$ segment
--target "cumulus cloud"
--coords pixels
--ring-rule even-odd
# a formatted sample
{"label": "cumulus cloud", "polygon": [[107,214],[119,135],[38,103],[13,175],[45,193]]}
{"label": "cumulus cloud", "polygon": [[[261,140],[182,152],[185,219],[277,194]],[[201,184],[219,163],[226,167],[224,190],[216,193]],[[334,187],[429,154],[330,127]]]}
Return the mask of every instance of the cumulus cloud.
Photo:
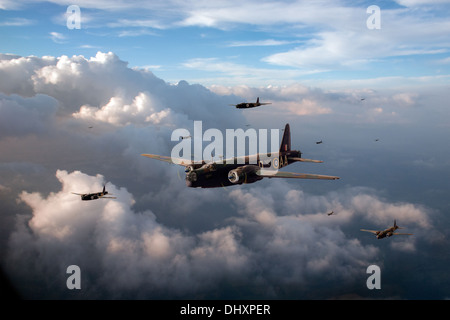
{"label": "cumulus cloud", "polygon": [[[377,196],[373,190],[353,188],[330,193],[325,196],[315,196],[296,190],[291,189],[287,186],[281,184],[274,187],[278,189],[254,187],[251,191],[245,192],[234,190],[230,193],[230,197],[235,200],[238,211],[245,214],[245,220],[237,219],[240,223],[248,224],[255,223],[266,227],[266,231],[271,230],[268,235],[269,241],[276,241],[272,234],[287,235],[288,230],[292,230],[295,237],[300,236],[293,231],[298,228],[298,233],[303,235],[308,232],[315,233],[307,236],[303,239],[302,244],[310,243],[305,239],[314,239],[310,246],[320,245],[322,240],[326,242],[334,238],[333,242],[342,241],[342,249],[347,248],[345,243],[353,241],[348,239],[342,231],[347,225],[351,225],[353,221],[358,220],[365,224],[371,225],[370,229],[383,230],[392,225],[395,219],[400,225],[416,231],[423,235],[433,228],[430,218],[431,211],[423,206],[407,203],[391,203]],[[414,249],[414,240],[409,240],[410,249]],[[325,213],[332,211],[337,214],[331,217]],[[317,236],[321,233],[326,233],[326,238]]]}
{"label": "cumulus cloud", "polygon": [[[231,191],[228,196],[238,210],[239,216],[231,216],[226,225],[203,232],[191,234],[162,225],[151,210],[137,212],[133,210],[134,198],[125,188],[120,188],[111,183],[106,184],[107,190],[117,198],[83,201],[71,192],[98,192],[106,182],[102,175],[90,176],[79,171],[69,172],[59,169],[55,175],[62,186],[61,190],[51,193],[46,197],[37,192],[22,192],[18,198],[33,210],[31,217],[21,218],[10,239],[9,267],[15,266],[14,276],[22,276],[17,282],[27,281],[28,289],[39,285],[48,278],[57,279],[47,288],[49,297],[65,297],[69,293],[64,288],[66,267],[73,264],[80,266],[83,278],[83,287],[80,298],[129,298],[188,297],[199,294],[209,296],[227,279],[247,286],[266,285],[269,299],[277,286],[286,285],[313,288],[317,279],[332,272],[336,275],[330,278],[331,283],[342,281],[353,282],[380,252],[373,244],[365,245],[359,240],[346,235],[342,227],[349,223],[351,215],[368,215],[365,220],[377,222],[371,214],[376,211],[381,213],[380,222],[395,217],[408,221],[400,211],[413,211],[408,222],[417,224],[417,218],[423,218],[421,227],[430,228],[426,221],[427,212],[410,204],[394,206],[368,195],[359,195],[347,200],[342,193],[331,197],[313,196],[294,190],[283,184],[278,185],[278,193],[264,193],[270,189],[260,188]],[[309,210],[317,210],[306,215],[299,213],[297,204],[301,201],[308,201]],[[333,206],[339,208],[337,217],[328,217],[322,209]],[[397,243],[393,249],[407,250]],[[414,251],[410,243],[402,245]],[[29,259],[37,255],[40,259]]]}
{"label": "cumulus cloud", "polygon": [[385,203],[373,196],[367,195],[357,195],[352,200],[353,208],[358,212],[364,212],[371,221],[376,224],[379,224],[385,221],[397,219],[405,223],[414,223],[425,229],[430,229],[431,225],[427,216],[422,208],[418,208],[412,204],[404,203],[406,204],[393,204]]}
{"label": "cumulus cloud", "polygon": [[96,107],[84,106],[81,107],[79,112],[73,114],[74,118],[79,118],[87,120],[97,120],[117,125],[121,125],[145,123],[158,125],[165,123],[172,125],[176,123],[175,119],[170,119],[172,112],[170,108],[162,108],[160,103],[156,101],[149,93],[139,93],[130,104],[126,104],[121,97],[112,97],[108,103],[100,109]]}
{"label": "cumulus cloud", "polygon": [[27,97],[31,97],[37,93],[34,89],[33,77],[36,71],[48,65],[55,63],[56,58],[47,56],[41,58],[33,56],[25,57],[9,54],[2,54],[0,62],[0,78],[5,79],[10,79],[7,81],[1,81],[0,88],[1,92],[7,94],[18,94]]}
{"label": "cumulus cloud", "polygon": [[[171,85],[154,76],[150,71],[131,68],[114,54],[98,52],[95,57],[21,57],[13,55],[0,55],[0,76],[12,80],[0,82],[0,193],[5,235],[2,263],[24,296],[32,298],[210,298],[248,297],[277,298],[307,297],[328,298],[339,292],[353,292],[357,281],[365,282],[365,267],[375,261],[382,266],[382,254],[420,254],[420,248],[442,242],[440,231],[429,233],[436,224],[429,205],[415,203],[407,196],[401,201],[381,196],[383,190],[397,189],[386,184],[389,170],[399,170],[396,147],[378,149],[366,143],[367,133],[360,134],[361,124],[380,125],[391,119],[397,129],[400,116],[412,123],[425,112],[425,92],[411,90],[380,92],[368,89],[328,90],[307,87],[301,84],[255,88],[245,86],[208,88],[183,81]],[[169,155],[174,143],[170,139],[172,130],[177,127],[191,130],[193,120],[203,120],[203,128],[242,128],[249,122],[261,127],[281,127],[290,121],[293,145],[301,145],[306,158],[327,157],[326,166],[318,167],[296,164],[292,171],[343,175],[341,183],[265,180],[249,185],[212,189],[192,189],[185,186],[183,168],[141,157],[141,152]],[[358,228],[383,229],[395,220],[414,234],[413,240],[393,239],[388,252],[369,234],[362,235]],[[66,267],[73,264],[79,265],[82,271],[83,288],[78,295],[65,289]],[[99,192],[104,185],[118,199],[83,201],[71,192]],[[254,99],[258,96],[273,105],[252,110],[237,110],[228,104]],[[316,147],[312,139],[317,133],[330,135],[324,144]],[[437,108],[439,121],[445,121],[445,110]],[[434,164],[440,163],[440,156],[433,155]],[[338,214],[329,217],[325,213],[332,210]],[[388,161],[378,161],[381,155],[388,157]],[[398,150],[412,150],[402,145]],[[323,279],[329,283],[324,290]],[[380,193],[373,191],[380,185]]]}
{"label": "cumulus cloud", "polygon": [[[260,192],[269,190],[253,190],[243,193],[236,190],[230,193],[230,197],[235,201],[244,217],[237,220],[238,225],[247,230],[255,228],[263,228],[263,232],[254,235],[252,246],[256,248],[259,259],[276,262],[276,270],[267,271],[270,282],[277,280],[284,284],[293,283],[301,284],[306,287],[314,287],[314,281],[309,280],[336,271],[336,276],[332,281],[347,281],[358,276],[359,270],[378,254],[378,249],[373,246],[364,246],[359,240],[348,238],[340,227],[340,221],[334,221],[334,227],[327,221],[325,212],[319,212],[309,215],[302,215],[297,209],[294,213],[286,207],[292,204],[288,199],[293,197],[292,189],[286,197],[277,199],[282,204],[276,210],[274,205],[268,205],[267,196],[263,198],[259,196]],[[294,195],[296,200],[304,195]],[[307,195],[316,201],[315,196]],[[272,196],[277,198],[278,194]]]}
{"label": "cumulus cloud", "polygon": [[[60,271],[72,264],[76,264],[86,271],[87,282],[83,287],[86,291],[86,297],[98,290],[104,291],[105,297],[120,297],[129,290],[136,292],[145,291],[148,297],[187,295],[212,285],[224,277],[239,273],[246,270],[248,263],[245,249],[240,245],[238,231],[231,227],[216,229],[194,236],[186,235],[179,231],[160,225],[151,211],[135,212],[131,209],[134,200],[131,194],[124,188],[118,188],[109,182],[106,189],[118,199],[101,199],[83,202],[80,197],[70,192],[76,191],[84,193],[101,191],[104,180],[102,175],[90,176],[78,171],[70,173],[60,170],[55,175],[62,185],[62,190],[49,194],[45,199],[41,194],[24,192],[20,193],[20,200],[32,208],[32,216],[27,223],[29,228],[22,226],[12,234],[10,243],[12,250],[11,265],[27,265],[25,255],[41,254],[42,258],[29,263],[33,265],[33,270],[47,270],[39,278],[55,277],[59,279],[65,278]],[[58,293],[64,295],[64,290],[57,290],[61,283],[52,288]]]}
{"label": "cumulus cloud", "polygon": [[129,117],[138,122],[142,120],[153,123],[161,122],[165,117],[188,117],[192,119],[202,119],[217,124],[217,116],[237,112],[226,107],[228,102],[223,98],[215,95],[202,86],[189,84],[185,81],[181,81],[176,85],[171,85],[156,77],[148,70],[129,68],[126,62],[119,59],[115,54],[98,52],[95,56],[88,59],[83,56],[62,56],[57,58],[47,57],[40,58],[32,57],[25,58],[14,56],[3,55],[0,67],[0,75],[13,81],[0,83],[0,90],[7,94],[14,93],[29,97],[39,94],[49,95],[57,100],[60,104],[58,112],[68,115],[76,114],[78,118],[87,118],[124,125],[130,121]]}

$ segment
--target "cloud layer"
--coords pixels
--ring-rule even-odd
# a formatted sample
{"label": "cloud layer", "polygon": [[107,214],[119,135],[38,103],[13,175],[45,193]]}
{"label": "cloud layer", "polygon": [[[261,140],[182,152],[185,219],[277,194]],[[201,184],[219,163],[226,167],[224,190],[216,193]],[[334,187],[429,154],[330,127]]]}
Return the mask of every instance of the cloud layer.
{"label": "cloud layer", "polygon": [[[422,140],[448,129],[441,88],[434,88],[436,95],[427,95],[428,91],[355,89],[328,91],[298,84],[282,87],[205,87],[181,81],[175,85],[164,82],[149,71],[131,68],[115,54],[98,52],[94,57],[25,57],[1,55],[0,76],[8,81],[0,81],[0,189],[2,229],[2,267],[25,298],[147,299],[266,298],[274,299],[333,298],[345,294],[372,297],[364,286],[367,266],[374,263],[384,267],[383,257],[400,257],[412,261],[411,254],[430,259],[428,248],[443,248],[445,241],[445,226],[437,229],[443,203],[415,197],[423,194],[410,182],[417,178],[421,185],[442,193],[445,186],[434,178],[449,169],[446,152],[432,153],[413,161],[410,157],[424,152],[410,147],[419,141],[400,142],[398,137],[407,136],[416,125],[419,118],[428,120]],[[141,152],[169,155],[174,143],[169,138],[176,127],[192,130],[194,120],[203,120],[203,128],[282,128],[287,121],[291,124],[293,145],[300,145],[306,157],[327,160],[319,166],[296,165],[288,170],[341,175],[341,181],[291,181],[268,179],[250,185],[213,189],[190,189],[185,186],[183,168],[141,157]],[[391,225],[395,219],[416,236],[379,243],[372,235],[360,232],[359,228],[382,229]],[[68,291],[66,267],[78,264],[82,273],[82,290]],[[72,193],[99,192],[104,184],[117,199],[84,201]],[[273,104],[248,112],[228,105],[258,97]],[[401,288],[394,280],[383,297],[402,296]],[[374,143],[373,134],[381,132],[383,145]],[[320,146],[313,143],[319,134],[327,137]],[[426,171],[403,172],[418,165]],[[396,277],[394,272],[385,275],[386,282]],[[432,115],[423,106],[434,105]]]}
{"label": "cloud layer", "polygon": [[[380,221],[398,219],[408,224],[411,230],[416,225],[426,230],[430,228],[427,211],[410,204],[389,204],[372,195],[362,193],[346,199],[340,194],[324,196],[310,196],[279,183],[277,192],[271,192],[269,198],[259,196],[269,189],[259,187],[249,190],[233,190],[225,198],[235,204],[228,209],[237,210],[238,216],[232,210],[224,226],[195,234],[167,227],[158,222],[153,211],[135,212],[132,208],[134,197],[125,189],[107,183],[107,190],[118,198],[83,202],[72,191],[93,192],[100,191],[105,181],[102,175],[90,176],[78,171],[57,171],[56,176],[63,189],[44,197],[39,193],[22,192],[18,198],[32,209],[32,217],[21,222],[11,236],[10,243],[12,251],[7,264],[18,267],[14,276],[22,276],[19,281],[41,286],[47,279],[56,278],[55,282],[44,289],[49,298],[70,297],[71,293],[64,286],[65,268],[73,264],[80,266],[82,273],[82,290],[78,296],[84,298],[207,298],[227,281],[239,286],[254,288],[265,287],[267,291],[263,293],[249,289],[251,293],[267,298],[285,297],[280,287],[295,287],[299,294],[305,294],[300,288],[314,289],[323,275],[335,274],[329,280],[332,294],[337,282],[344,283],[348,288],[362,277],[361,271],[377,258],[380,250],[373,245],[364,245],[357,239],[346,235],[342,228],[357,216],[369,213],[366,222],[379,222],[370,215],[376,212]],[[338,209],[339,215],[330,217],[326,215],[326,207]],[[297,208],[308,208],[309,214],[302,214]],[[227,295],[225,290],[216,297],[222,298]],[[39,259],[25,259],[31,256],[39,256]],[[24,292],[35,290],[33,285]],[[209,214],[215,214],[211,208]]]}

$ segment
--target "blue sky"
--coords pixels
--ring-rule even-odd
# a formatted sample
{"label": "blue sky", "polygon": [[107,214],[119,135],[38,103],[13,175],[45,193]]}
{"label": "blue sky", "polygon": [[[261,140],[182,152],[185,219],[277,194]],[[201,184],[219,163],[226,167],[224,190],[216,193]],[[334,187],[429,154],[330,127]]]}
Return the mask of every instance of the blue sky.
{"label": "blue sky", "polygon": [[[23,297],[31,299],[333,299],[345,298],[392,299],[446,299],[450,296],[449,257],[450,223],[448,195],[450,118],[449,99],[450,55],[450,0],[342,1],[178,1],[28,1],[0,0],[0,268]],[[339,180],[264,179],[255,183],[212,189],[188,188],[183,180],[184,168],[140,156],[143,152],[168,156],[176,143],[170,139],[174,129],[192,130],[194,121],[203,121],[203,130],[239,128],[281,129],[289,122],[293,148],[301,150],[304,158],[324,160],[322,164],[294,163],[285,171],[340,176]],[[379,240],[359,229],[385,229],[395,221],[415,236]],[[66,289],[66,266],[77,263],[83,272],[83,289],[77,292]],[[382,268],[382,291],[366,289],[366,268],[373,263]],[[85,203],[72,193],[97,192],[105,185],[118,199]],[[67,29],[66,8],[77,4],[81,11],[81,29]],[[368,6],[380,6],[380,29],[367,29]],[[272,104],[242,111],[229,105],[258,98]]]}
{"label": "blue sky", "polygon": [[[442,76],[448,77],[450,64],[449,55],[450,40],[447,32],[450,28],[448,17],[449,1],[398,0],[373,2],[369,1],[247,1],[243,3],[232,1],[190,1],[186,2],[170,1],[98,2],[80,1],[4,1],[0,3],[1,52],[22,55],[69,55],[95,56],[97,51],[113,52],[132,67],[148,68],[161,78],[171,83],[181,80],[208,85],[216,84],[239,85],[279,85],[303,81],[318,85],[336,85],[335,81],[344,80],[401,77],[404,83],[423,77],[431,77],[430,81],[442,81]],[[67,29],[67,6],[74,4],[79,6],[81,15],[81,29]],[[371,15],[365,11],[375,3],[380,9],[380,29],[368,30],[366,22]]]}

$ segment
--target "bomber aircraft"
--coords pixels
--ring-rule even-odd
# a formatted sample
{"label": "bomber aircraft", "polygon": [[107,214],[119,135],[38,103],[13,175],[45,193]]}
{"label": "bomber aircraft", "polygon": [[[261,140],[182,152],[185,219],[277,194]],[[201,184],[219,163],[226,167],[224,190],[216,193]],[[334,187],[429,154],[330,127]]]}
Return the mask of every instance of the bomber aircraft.
{"label": "bomber aircraft", "polygon": [[279,152],[275,152],[274,156],[268,159],[273,159],[267,163],[267,154],[258,154],[241,157],[236,157],[229,159],[225,159],[219,163],[215,162],[205,162],[205,160],[194,162],[195,161],[150,154],[141,154],[143,156],[158,160],[177,164],[185,167],[186,176],[185,178],[187,187],[192,187],[211,188],[252,183],[266,178],[286,178],[309,179],[316,179],[335,180],[340,178],[335,176],[284,172],[277,170],[295,162],[306,162],[321,163],[321,160],[317,160],[305,159],[301,157],[302,153],[296,150],[291,150],[290,124],[286,124]]}
{"label": "bomber aircraft", "polygon": [[256,103],[246,102],[240,103],[236,105],[232,105],[230,106],[234,106],[239,109],[244,109],[258,107],[262,105],[267,105],[272,103],[260,103],[259,101],[259,97],[257,97]]}
{"label": "bomber aircraft", "polygon": [[378,240],[386,237],[390,237],[394,235],[413,235],[410,233],[396,233],[395,231],[398,229],[404,229],[401,227],[397,226],[396,221],[395,219],[394,222],[394,226],[386,229],[384,230],[371,230],[361,229],[361,231],[369,232],[375,234]]}
{"label": "bomber aircraft", "polygon": [[116,197],[106,197],[106,196],[108,193],[105,188],[105,184],[102,191],[102,192],[95,193],[91,193],[83,194],[71,192],[74,194],[79,195],[81,196],[81,200],[87,201],[88,200],[93,200],[101,198],[104,199],[106,198],[111,199],[116,199]]}

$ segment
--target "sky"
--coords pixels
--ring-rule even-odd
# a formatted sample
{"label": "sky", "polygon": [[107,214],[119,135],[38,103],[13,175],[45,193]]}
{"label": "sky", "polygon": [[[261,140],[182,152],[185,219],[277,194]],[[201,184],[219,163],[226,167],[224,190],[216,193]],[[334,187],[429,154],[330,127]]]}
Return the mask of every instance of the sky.
{"label": "sky", "polygon": [[[323,1],[0,1],[0,267],[13,292],[25,299],[262,299],[287,300],[372,299],[448,299],[450,295],[448,176],[450,172],[449,123],[450,55],[449,1],[400,0],[394,1]],[[173,131],[180,128],[193,132],[194,121],[202,121],[203,129],[281,129],[289,122],[293,149],[301,149],[304,158],[324,160],[320,163],[294,163],[286,171],[340,176],[336,181],[284,179],[266,179],[250,184],[211,189],[187,188],[182,167],[142,157],[142,152],[169,156],[177,141],[170,139]],[[395,222],[413,236],[398,236],[379,240],[359,229],[383,230]],[[68,266],[77,265],[81,271],[81,290],[67,288]],[[369,289],[367,267],[375,265],[381,269],[381,289]],[[104,187],[117,198],[83,201],[75,193],[99,192]],[[242,111],[229,105],[253,100],[257,97],[272,104]]]}

